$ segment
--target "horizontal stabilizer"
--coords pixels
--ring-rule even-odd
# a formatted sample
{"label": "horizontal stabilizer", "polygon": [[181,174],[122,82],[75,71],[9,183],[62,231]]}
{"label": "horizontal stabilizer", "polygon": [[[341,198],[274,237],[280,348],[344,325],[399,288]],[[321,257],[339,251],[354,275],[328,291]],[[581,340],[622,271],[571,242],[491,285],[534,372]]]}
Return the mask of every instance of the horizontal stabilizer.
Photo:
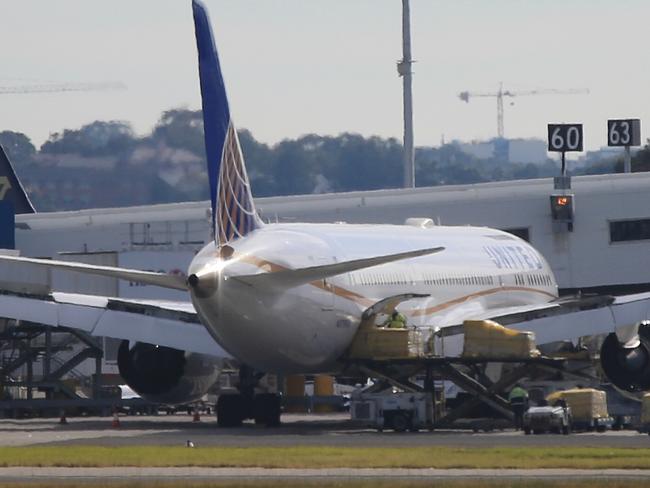
{"label": "horizontal stabilizer", "polygon": [[185,278],[181,276],[168,274],[114,267],[93,265],[83,263],[31,258],[0,255],[0,262],[7,262],[24,263],[54,269],[111,277],[139,283],[181,290],[187,290],[187,286]]}
{"label": "horizontal stabilizer", "polygon": [[234,276],[233,279],[254,287],[261,288],[273,287],[278,288],[290,288],[345,273],[402,260],[433,254],[443,251],[444,246],[413,251],[348,261],[344,262],[298,269],[290,269],[267,273],[248,275]]}

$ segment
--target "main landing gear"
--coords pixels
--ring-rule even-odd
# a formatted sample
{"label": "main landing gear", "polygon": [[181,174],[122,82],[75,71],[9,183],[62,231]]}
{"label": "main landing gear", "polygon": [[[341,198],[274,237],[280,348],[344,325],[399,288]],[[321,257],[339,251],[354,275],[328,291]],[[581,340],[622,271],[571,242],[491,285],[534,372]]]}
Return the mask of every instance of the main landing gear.
{"label": "main landing gear", "polygon": [[256,424],[263,424],[267,426],[280,426],[281,404],[281,398],[279,394],[273,393],[255,393],[255,388],[264,374],[254,372],[250,367],[242,366],[239,373],[239,380],[238,393],[220,395],[216,404],[217,424],[221,427],[236,427],[241,425],[244,420],[253,418]]}

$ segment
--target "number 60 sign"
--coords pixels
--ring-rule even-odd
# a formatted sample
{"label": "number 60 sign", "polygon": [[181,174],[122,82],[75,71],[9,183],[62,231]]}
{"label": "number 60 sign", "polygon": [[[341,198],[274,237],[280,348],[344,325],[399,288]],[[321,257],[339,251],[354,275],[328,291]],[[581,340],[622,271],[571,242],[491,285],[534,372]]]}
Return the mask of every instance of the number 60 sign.
{"label": "number 60 sign", "polygon": [[570,152],[568,151],[581,152],[583,149],[583,128],[582,124],[548,124],[548,151],[555,152]]}

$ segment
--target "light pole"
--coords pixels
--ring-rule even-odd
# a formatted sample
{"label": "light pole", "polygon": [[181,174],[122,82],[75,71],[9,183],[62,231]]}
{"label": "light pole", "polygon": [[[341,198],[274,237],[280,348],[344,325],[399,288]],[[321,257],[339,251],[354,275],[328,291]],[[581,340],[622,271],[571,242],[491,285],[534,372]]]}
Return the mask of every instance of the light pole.
{"label": "light pole", "polygon": [[403,142],[404,152],[404,188],[415,188],[414,152],[413,129],[412,85],[412,74],[411,67],[412,63],[411,50],[410,27],[410,13],[409,0],[402,0],[402,26],[403,48],[403,58],[398,63],[397,67],[399,75],[403,78],[403,106],[404,128],[404,138]]}

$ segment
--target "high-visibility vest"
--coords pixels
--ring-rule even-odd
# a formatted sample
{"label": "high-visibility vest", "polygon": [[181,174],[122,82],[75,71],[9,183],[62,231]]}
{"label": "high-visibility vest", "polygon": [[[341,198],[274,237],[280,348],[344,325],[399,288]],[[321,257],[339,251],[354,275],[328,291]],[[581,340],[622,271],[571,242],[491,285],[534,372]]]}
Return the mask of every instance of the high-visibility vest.
{"label": "high-visibility vest", "polygon": [[509,395],[509,400],[510,402],[519,403],[523,403],[526,398],[528,397],[528,393],[523,388],[519,387],[514,387],[511,391]]}
{"label": "high-visibility vest", "polygon": [[403,314],[399,313],[395,317],[391,317],[389,324],[388,322],[388,327],[391,328],[405,328],[406,326],[406,318]]}

